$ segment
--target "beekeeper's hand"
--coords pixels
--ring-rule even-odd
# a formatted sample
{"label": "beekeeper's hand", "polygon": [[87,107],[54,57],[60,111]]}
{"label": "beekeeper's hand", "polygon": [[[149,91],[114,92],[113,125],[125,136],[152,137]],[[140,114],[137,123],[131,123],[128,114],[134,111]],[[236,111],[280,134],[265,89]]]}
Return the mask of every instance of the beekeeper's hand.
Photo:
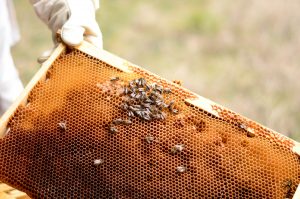
{"label": "beekeeper's hand", "polygon": [[[56,46],[57,44],[57,39],[56,34],[59,29],[61,29],[61,38],[63,42],[70,46],[76,46],[80,44],[84,39],[99,48],[103,48],[102,38],[102,34],[99,27],[98,23],[96,22],[95,13],[99,6],[99,0],[30,0],[33,5],[36,12],[40,19],[48,25],[52,32],[52,37]],[[47,59],[51,53],[51,51],[46,52],[39,58],[39,62],[43,62]]]}

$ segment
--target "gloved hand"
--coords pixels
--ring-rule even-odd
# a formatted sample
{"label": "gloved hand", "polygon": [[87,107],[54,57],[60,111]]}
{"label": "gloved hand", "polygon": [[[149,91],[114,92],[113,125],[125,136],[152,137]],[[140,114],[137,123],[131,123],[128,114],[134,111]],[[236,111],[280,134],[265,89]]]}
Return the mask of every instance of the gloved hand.
{"label": "gloved hand", "polygon": [[[102,34],[98,25],[95,18],[95,12],[99,7],[99,0],[30,0],[33,5],[36,12],[40,19],[48,25],[52,32],[52,37],[55,44],[57,44],[57,39],[56,34],[59,29],[61,29],[61,38],[63,42],[70,46],[75,46],[79,45],[84,39],[99,48],[103,48],[102,38]],[[52,50],[45,52],[39,59],[39,63],[47,60],[52,51]]]}

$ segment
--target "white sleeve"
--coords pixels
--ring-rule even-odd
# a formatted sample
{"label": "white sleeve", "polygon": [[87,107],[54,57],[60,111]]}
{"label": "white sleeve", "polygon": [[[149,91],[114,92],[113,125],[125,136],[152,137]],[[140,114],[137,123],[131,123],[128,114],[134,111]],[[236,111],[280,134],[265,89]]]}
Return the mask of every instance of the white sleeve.
{"label": "white sleeve", "polygon": [[99,0],[93,0],[94,5],[96,10],[100,8],[100,5]]}

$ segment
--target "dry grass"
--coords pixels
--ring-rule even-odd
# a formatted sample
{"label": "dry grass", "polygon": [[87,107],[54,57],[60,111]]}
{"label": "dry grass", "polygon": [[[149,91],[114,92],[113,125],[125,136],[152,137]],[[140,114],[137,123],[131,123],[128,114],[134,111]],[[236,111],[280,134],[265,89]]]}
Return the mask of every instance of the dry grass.
{"label": "dry grass", "polygon": [[[184,86],[200,94],[280,132],[300,140],[300,113],[299,108],[300,100],[298,76],[300,78],[300,58],[298,54],[300,50],[300,3],[296,0],[265,0],[225,0],[221,1],[191,0],[187,1],[175,0],[154,1],[138,0],[104,0],[100,11],[97,17],[104,35],[105,48],[168,79],[180,79],[184,81]],[[39,66],[34,62],[41,51],[51,47],[51,38],[48,30],[35,16],[28,1],[15,1],[23,39],[13,50],[16,63],[19,68],[23,82],[27,83]]]}

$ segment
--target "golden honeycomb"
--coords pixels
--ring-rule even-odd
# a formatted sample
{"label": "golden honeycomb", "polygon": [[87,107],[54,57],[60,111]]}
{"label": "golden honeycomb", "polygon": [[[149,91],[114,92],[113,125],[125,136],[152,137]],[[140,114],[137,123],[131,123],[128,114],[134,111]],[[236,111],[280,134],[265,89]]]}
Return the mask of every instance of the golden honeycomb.
{"label": "golden honeycomb", "polygon": [[[187,99],[197,99],[196,95],[178,85],[165,80],[139,67],[129,66],[130,73],[125,72],[78,49],[73,49],[64,52],[52,63],[45,80],[40,81],[30,92],[26,105],[19,105],[8,123],[6,135],[0,139],[0,180],[26,193],[32,198],[118,198],[122,199],[149,198],[279,198],[292,198],[300,179],[300,164],[298,155],[292,153],[293,141],[215,104],[211,108],[216,114],[207,111],[198,106],[188,103]],[[170,93],[160,92],[161,100],[167,106],[159,111],[165,117],[157,119],[147,119],[138,116],[136,112],[132,115],[122,107],[129,99],[124,92],[124,88],[130,88],[130,82],[135,82],[142,79],[150,85],[157,85],[164,89],[169,89]],[[167,109],[172,102],[175,113]],[[127,125],[119,121],[131,120]],[[134,100],[129,106],[138,105]]]}

